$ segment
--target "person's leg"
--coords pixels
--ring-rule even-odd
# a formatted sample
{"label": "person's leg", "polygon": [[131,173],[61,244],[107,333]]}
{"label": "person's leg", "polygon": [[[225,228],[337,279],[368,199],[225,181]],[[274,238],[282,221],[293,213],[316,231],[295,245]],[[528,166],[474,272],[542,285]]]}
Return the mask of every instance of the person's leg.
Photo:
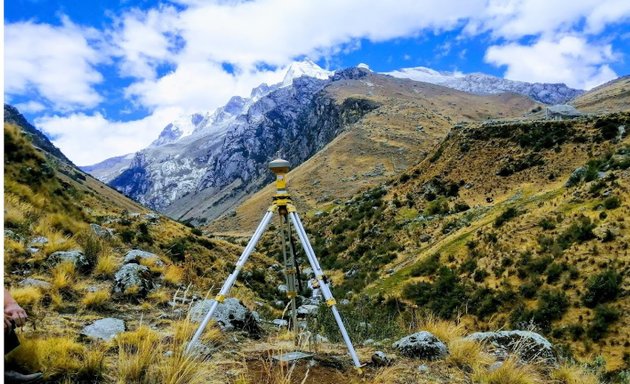
{"label": "person's leg", "polygon": [[13,326],[11,327],[5,328],[4,337],[4,353],[5,355],[10,352],[16,348],[20,345],[19,340],[16,333],[15,332],[15,327]]}

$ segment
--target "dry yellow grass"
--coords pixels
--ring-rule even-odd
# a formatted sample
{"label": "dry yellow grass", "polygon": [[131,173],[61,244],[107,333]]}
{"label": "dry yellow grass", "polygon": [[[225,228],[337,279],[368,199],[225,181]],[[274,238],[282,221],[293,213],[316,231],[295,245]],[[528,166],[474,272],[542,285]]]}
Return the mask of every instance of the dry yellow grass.
{"label": "dry yellow grass", "polygon": [[442,341],[448,344],[452,341],[461,338],[465,333],[465,329],[462,323],[458,321],[443,320],[433,315],[429,315],[421,322],[417,330],[424,330],[431,333]]}
{"label": "dry yellow grass", "polygon": [[448,348],[449,352],[448,361],[460,368],[478,370],[489,365],[494,361],[493,357],[483,351],[482,346],[476,341],[464,339],[453,339],[448,344]]}
{"label": "dry yellow grass", "polygon": [[87,309],[97,310],[106,308],[109,304],[110,300],[110,295],[109,291],[103,290],[98,290],[100,291],[90,292],[86,293],[81,302]]}
{"label": "dry yellow grass", "polygon": [[96,264],[92,273],[94,277],[105,279],[113,277],[114,274],[118,268],[118,263],[115,256],[109,250],[105,250],[98,256]]}
{"label": "dry yellow grass", "polygon": [[48,243],[44,244],[43,250],[46,255],[49,255],[55,252],[60,251],[66,251],[79,248],[79,246],[76,241],[75,238],[69,235],[65,235],[61,232],[53,229],[48,228],[48,229],[35,231],[48,239]]}
{"label": "dry yellow grass", "polygon": [[33,308],[38,305],[41,301],[43,296],[41,289],[37,287],[27,286],[28,287],[13,288],[9,290],[13,298],[23,307],[28,310]]}
{"label": "dry yellow grass", "polygon": [[172,297],[171,293],[167,290],[162,288],[161,289],[155,290],[151,292],[147,295],[147,298],[153,303],[159,305],[164,305],[170,301]]}
{"label": "dry yellow grass", "polygon": [[555,380],[559,384],[598,384],[599,382],[597,377],[593,374],[584,370],[583,368],[575,365],[564,364],[557,369],[552,371],[550,375],[551,379]]}
{"label": "dry yellow grass", "polygon": [[[172,323],[172,327],[174,334],[174,339],[177,344],[186,344],[191,339],[199,324],[191,322],[190,319],[186,318]],[[223,335],[216,322],[213,319],[207,326],[201,336],[200,340],[205,343],[216,344],[220,341]]]}
{"label": "dry yellow grass", "polygon": [[121,383],[134,382],[145,382],[147,370],[156,359],[160,352],[159,347],[160,336],[148,327],[143,325],[136,330],[122,333],[117,336],[115,340],[118,347],[117,381]]}
{"label": "dry yellow grass", "polygon": [[4,218],[5,226],[10,227],[21,227],[27,225],[32,218],[36,210],[31,204],[22,200],[18,196],[9,193],[5,195]]}
{"label": "dry yellow grass", "polygon": [[172,265],[168,265],[165,269],[163,273],[163,279],[166,283],[171,285],[176,286],[180,285],[183,281],[184,275],[184,270],[178,266]]}
{"label": "dry yellow grass", "polygon": [[496,369],[490,371],[485,368],[480,368],[473,373],[473,382],[481,384],[535,384],[542,383],[540,375],[531,365],[525,365],[519,364],[518,359],[511,357],[505,361]]}
{"label": "dry yellow grass", "polygon": [[76,270],[75,265],[71,262],[62,262],[54,267],[52,271],[52,283],[53,289],[57,291],[61,291],[71,289],[74,282],[76,278]]}
{"label": "dry yellow grass", "polygon": [[153,257],[149,258],[140,258],[139,263],[141,265],[145,266],[150,269],[151,272],[156,273],[163,273],[165,269],[163,262],[157,257]]}
{"label": "dry yellow grass", "polygon": [[88,349],[83,345],[67,337],[39,338],[30,338],[21,334],[21,346],[6,356],[9,362],[26,368],[32,371],[41,371],[46,378],[72,377],[76,380],[84,379],[88,382],[92,382],[103,375],[103,368],[104,350],[96,346],[92,349]]}

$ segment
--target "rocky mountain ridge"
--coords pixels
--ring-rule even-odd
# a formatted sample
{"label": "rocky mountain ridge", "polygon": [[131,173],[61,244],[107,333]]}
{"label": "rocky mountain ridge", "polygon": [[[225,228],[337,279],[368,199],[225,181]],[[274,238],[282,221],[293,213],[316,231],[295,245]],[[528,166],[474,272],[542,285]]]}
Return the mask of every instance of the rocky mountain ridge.
{"label": "rocky mountain ridge", "polygon": [[534,100],[547,104],[563,104],[584,93],[584,91],[570,88],[564,84],[532,83],[505,79],[480,73],[465,74],[457,72],[436,71],[432,69],[424,67],[415,67],[413,68],[406,68],[385,73],[395,77],[404,78],[436,84],[463,91],[478,94],[493,94],[505,92],[512,92],[530,97]]}

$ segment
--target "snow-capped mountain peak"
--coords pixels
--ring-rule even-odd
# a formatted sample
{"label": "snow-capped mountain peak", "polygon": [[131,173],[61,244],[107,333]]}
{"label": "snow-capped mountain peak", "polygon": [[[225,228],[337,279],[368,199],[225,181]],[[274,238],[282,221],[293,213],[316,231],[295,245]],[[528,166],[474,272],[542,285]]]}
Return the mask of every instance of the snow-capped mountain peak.
{"label": "snow-capped mountain peak", "polygon": [[304,76],[312,77],[319,79],[328,79],[333,73],[322,68],[312,61],[308,59],[303,61],[297,61],[290,64],[285,75],[284,79],[282,83],[282,87],[285,87],[291,85],[294,79]]}
{"label": "snow-capped mountain peak", "polygon": [[204,120],[204,116],[200,114],[194,114],[190,115],[182,115],[164,128],[157,139],[151,143],[150,147],[154,147],[175,142],[192,134],[196,127]]}
{"label": "snow-capped mountain peak", "polygon": [[477,94],[494,94],[506,92],[511,92],[528,96],[537,101],[548,104],[561,104],[583,93],[583,91],[570,88],[563,84],[530,83],[505,79],[480,73],[465,74],[460,72],[437,71],[426,67],[415,67],[411,68],[405,68],[385,73],[394,77],[411,79],[417,81],[435,84],[444,86],[466,92]]}

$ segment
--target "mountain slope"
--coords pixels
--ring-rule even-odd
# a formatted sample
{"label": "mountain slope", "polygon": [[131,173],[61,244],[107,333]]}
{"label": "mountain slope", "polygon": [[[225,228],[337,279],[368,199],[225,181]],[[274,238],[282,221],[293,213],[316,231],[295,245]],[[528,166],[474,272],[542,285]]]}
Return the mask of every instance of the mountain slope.
{"label": "mountain slope", "polygon": [[571,104],[583,111],[591,113],[602,113],[618,111],[626,111],[630,110],[630,76],[624,76],[592,89],[584,94],[571,101]]}
{"label": "mountain slope", "polygon": [[392,76],[400,78],[408,78],[414,80],[436,84],[463,91],[478,94],[493,94],[505,92],[511,92],[530,97],[534,100],[547,104],[562,104],[582,94],[584,91],[570,88],[563,84],[530,83],[505,79],[480,73],[466,74],[454,72],[439,72],[429,68],[423,67],[416,67],[412,68],[406,68],[399,70],[386,73]]}
{"label": "mountain slope", "polygon": [[347,201],[333,204],[328,210],[307,220],[306,227],[324,269],[330,272],[337,297],[356,297],[360,294],[404,301],[403,308],[417,306],[444,318],[461,317],[461,321],[475,328],[522,328],[528,322],[556,342],[568,346],[576,356],[586,359],[593,354],[603,354],[610,370],[627,369],[627,346],[630,342],[630,320],[622,314],[630,310],[628,271],[630,261],[626,248],[630,238],[625,224],[630,196],[630,138],[620,127],[630,123],[630,114],[618,113],[569,121],[506,121],[501,123],[461,124],[421,163],[381,186],[366,190]]}
{"label": "mountain slope", "polygon": [[[302,212],[311,214],[318,210],[326,210],[339,201],[344,201],[363,188],[375,186],[419,161],[446,136],[455,121],[478,121],[490,118],[503,118],[511,116],[523,116],[536,106],[531,100],[521,96],[512,94],[478,96],[435,85],[394,78],[355,68],[339,73],[332,83],[324,88],[325,97],[340,105],[355,100],[362,100],[379,106],[357,121],[344,127],[343,132],[303,164],[292,162],[294,169],[288,176],[299,208]],[[269,186],[238,207],[235,212],[224,216],[210,225],[208,229],[214,232],[237,232],[252,229],[270,202],[273,188]]]}

